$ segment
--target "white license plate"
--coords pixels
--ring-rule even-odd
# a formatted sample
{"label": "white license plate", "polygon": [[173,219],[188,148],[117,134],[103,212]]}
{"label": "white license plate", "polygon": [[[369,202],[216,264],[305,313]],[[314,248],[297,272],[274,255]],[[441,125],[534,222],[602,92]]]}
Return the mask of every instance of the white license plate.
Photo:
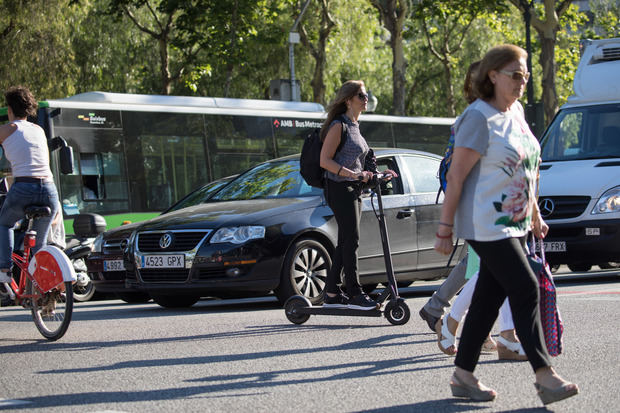
{"label": "white license plate", "polygon": [[[554,242],[544,242],[544,248],[545,252],[566,252],[566,242],[564,241],[556,241]],[[538,241],[536,244],[536,250],[539,251],[540,247]]]}
{"label": "white license plate", "polygon": [[104,260],[103,265],[104,271],[125,271],[124,262],[123,260]]}
{"label": "white license plate", "polygon": [[141,257],[141,268],[184,268],[185,264],[185,256],[181,254],[177,255],[147,255]]}

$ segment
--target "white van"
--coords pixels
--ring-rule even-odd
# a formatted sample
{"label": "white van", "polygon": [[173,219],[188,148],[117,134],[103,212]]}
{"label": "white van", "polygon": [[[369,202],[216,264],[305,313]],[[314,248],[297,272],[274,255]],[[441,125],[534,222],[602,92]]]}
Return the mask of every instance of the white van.
{"label": "white van", "polygon": [[616,267],[620,261],[620,38],[602,40],[586,41],[574,81],[574,93],[562,107],[547,129],[542,139],[542,162],[540,170],[540,182],[539,205],[543,217],[550,227],[549,235],[544,240],[547,259],[551,265],[567,264],[572,271],[588,271],[594,264],[604,268]]}

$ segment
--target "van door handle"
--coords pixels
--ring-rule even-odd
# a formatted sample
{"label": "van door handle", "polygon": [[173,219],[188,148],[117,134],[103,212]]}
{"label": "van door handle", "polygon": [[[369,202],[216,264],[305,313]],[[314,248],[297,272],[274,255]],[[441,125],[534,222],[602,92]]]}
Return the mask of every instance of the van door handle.
{"label": "van door handle", "polygon": [[411,217],[414,211],[415,210],[409,209],[404,209],[399,211],[398,210],[397,217],[399,219],[403,219]]}

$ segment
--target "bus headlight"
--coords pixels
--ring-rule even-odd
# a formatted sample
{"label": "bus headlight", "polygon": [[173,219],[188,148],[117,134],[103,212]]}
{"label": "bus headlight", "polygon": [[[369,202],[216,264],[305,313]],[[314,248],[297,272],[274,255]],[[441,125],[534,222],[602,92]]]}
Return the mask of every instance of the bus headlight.
{"label": "bus headlight", "polygon": [[237,227],[226,227],[218,229],[210,240],[210,243],[225,243],[225,242],[237,244],[241,244],[253,239],[262,239],[265,235],[265,227],[261,226],[241,226]]}
{"label": "bus headlight", "polygon": [[620,185],[605,192],[600,198],[593,209],[592,214],[602,214],[607,213],[620,212]]}

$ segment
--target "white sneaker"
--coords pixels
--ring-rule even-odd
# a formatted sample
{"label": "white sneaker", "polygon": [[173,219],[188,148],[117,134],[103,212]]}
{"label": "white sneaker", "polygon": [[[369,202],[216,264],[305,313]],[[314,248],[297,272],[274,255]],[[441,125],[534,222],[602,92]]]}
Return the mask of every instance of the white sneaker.
{"label": "white sneaker", "polygon": [[12,277],[6,272],[2,271],[0,271],[0,283],[9,283],[12,281]]}

